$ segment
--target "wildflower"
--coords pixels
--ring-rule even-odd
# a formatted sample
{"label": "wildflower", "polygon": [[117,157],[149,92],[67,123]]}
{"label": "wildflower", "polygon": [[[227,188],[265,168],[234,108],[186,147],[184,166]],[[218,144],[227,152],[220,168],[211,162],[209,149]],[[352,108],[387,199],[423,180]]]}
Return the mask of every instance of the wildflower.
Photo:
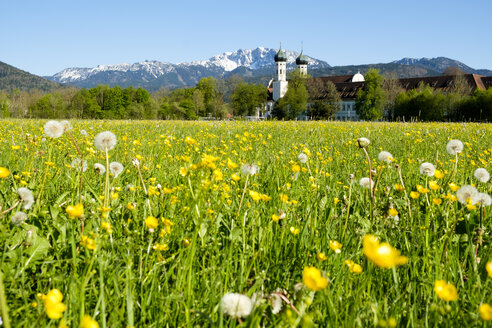
{"label": "wildflower", "polygon": [[440,198],[433,198],[432,201],[435,205],[441,205],[442,203],[442,199]]}
{"label": "wildflower", "polygon": [[20,187],[22,188],[18,188],[17,192],[19,196],[20,201],[23,203],[23,208],[26,210],[30,209],[34,203],[34,198],[32,193],[31,190],[27,189],[28,188]]}
{"label": "wildflower", "polygon": [[110,223],[106,221],[102,221],[101,223],[101,227],[107,231],[107,233],[111,234],[112,232],[112,228]]}
{"label": "wildflower", "polygon": [[71,162],[70,166],[78,171],[80,171],[85,172],[87,169],[87,161],[85,160],[81,160],[80,158],[76,158]]}
{"label": "wildflower", "polygon": [[490,177],[490,175],[488,171],[484,168],[479,168],[474,171],[474,177],[479,181],[483,183],[485,183],[489,181]]}
{"label": "wildflower", "polygon": [[94,320],[88,315],[84,315],[82,319],[79,327],[82,328],[99,328],[98,322]]}
{"label": "wildflower", "polygon": [[410,197],[413,199],[417,199],[420,195],[418,192],[414,191],[410,192]]}
{"label": "wildflower", "polygon": [[221,170],[219,169],[215,169],[213,172],[214,177],[216,181],[220,181],[223,180],[223,174]]}
{"label": "wildflower", "polygon": [[426,188],[421,185],[417,185],[416,187],[418,192],[421,194],[425,194],[429,192],[429,189]]}
{"label": "wildflower", "polygon": [[124,168],[122,164],[118,162],[114,161],[116,162],[111,162],[109,165],[109,169],[111,174],[113,174],[114,178],[116,178],[123,172]]}
{"label": "wildflower", "polygon": [[259,169],[257,165],[255,164],[245,164],[241,166],[241,172],[245,175],[255,175],[258,171]]}
{"label": "wildflower", "polygon": [[300,231],[299,229],[294,227],[295,226],[291,226],[289,230],[290,230],[290,231],[293,235],[297,235]]}
{"label": "wildflower", "polygon": [[117,142],[116,136],[111,132],[109,131],[105,131],[100,133],[95,137],[94,142],[95,147],[100,151],[108,151],[112,149],[113,149]]}
{"label": "wildflower", "polygon": [[81,245],[85,247],[90,250],[95,250],[97,247],[96,241],[93,239],[85,235],[82,235],[81,238]]}
{"label": "wildflower", "polygon": [[471,204],[472,205],[476,203],[478,199],[478,190],[474,187],[470,185],[464,185],[456,192],[456,196],[457,196],[459,202],[466,205]]}
{"label": "wildflower", "polygon": [[381,151],[378,155],[378,159],[383,162],[387,163],[391,163],[393,159],[393,158],[392,154],[386,151]]}
{"label": "wildflower", "polygon": [[179,172],[180,175],[184,177],[187,175],[187,171],[185,167],[180,167]]}
{"label": "wildflower", "polygon": [[184,142],[191,146],[195,144],[196,142],[196,140],[188,136],[187,136],[184,141],[186,141]]}
{"label": "wildflower", "polygon": [[80,218],[84,213],[84,208],[82,204],[80,203],[78,203],[78,204],[74,206],[72,205],[67,206],[66,211],[70,218]]}
{"label": "wildflower", "polygon": [[489,278],[492,278],[492,261],[491,261],[487,262],[487,263],[485,267],[487,272],[489,276]]}
{"label": "wildflower", "polygon": [[388,215],[393,216],[393,217],[398,215],[398,211],[396,209],[392,208],[391,207],[388,211]]}
{"label": "wildflower", "polygon": [[253,309],[253,304],[252,300],[248,297],[244,295],[236,293],[227,293],[222,297],[221,302],[222,311],[227,314],[233,317],[246,317],[250,315]]}
{"label": "wildflower", "polygon": [[464,147],[462,142],[459,140],[455,139],[449,141],[446,146],[446,150],[449,154],[454,156],[455,155],[458,153],[461,153]]}
{"label": "wildflower", "polygon": [[99,163],[95,163],[94,166],[93,166],[96,171],[97,172],[101,175],[103,175],[106,171],[106,170],[105,166]]}
{"label": "wildflower", "polygon": [[258,201],[262,198],[261,197],[260,193],[259,193],[255,191],[251,191],[250,189],[249,194],[254,201]]}
{"label": "wildflower", "polygon": [[234,173],[231,177],[232,180],[237,182],[238,181],[241,179],[239,175],[235,174]]}
{"label": "wildflower", "polygon": [[367,258],[373,262],[377,265],[384,268],[391,268],[398,265],[405,264],[408,262],[408,258],[405,256],[401,256],[399,251],[394,248],[387,243],[380,243],[377,237],[368,234],[363,237],[363,251]]}
{"label": "wildflower", "polygon": [[344,263],[346,264],[351,272],[359,274],[362,273],[363,269],[362,268],[359,264],[355,263],[351,260],[346,260]]}
{"label": "wildflower", "polygon": [[421,164],[419,169],[421,174],[426,175],[430,177],[434,176],[435,171],[435,167],[433,164],[426,162],[425,162]]}
{"label": "wildflower", "polygon": [[276,222],[280,220],[280,217],[278,215],[274,214],[272,216],[272,221]]}
{"label": "wildflower", "polygon": [[455,192],[459,189],[460,189],[460,187],[454,183],[450,183],[449,186],[452,191]]}
{"label": "wildflower", "polygon": [[277,314],[281,311],[283,304],[282,298],[277,294],[273,293],[271,294],[270,295],[270,302],[272,306],[272,312],[273,314]]}
{"label": "wildflower", "polygon": [[441,170],[436,169],[434,173],[434,177],[438,179],[442,179],[444,176],[444,175]]}
{"label": "wildflower", "polygon": [[437,280],[434,285],[434,290],[438,297],[443,300],[448,301],[454,301],[458,299],[458,296],[457,291],[454,285],[446,282],[447,281],[441,280]]}
{"label": "wildflower", "polygon": [[0,167],[0,178],[5,178],[9,176],[10,175],[10,171],[6,168],[4,167]]}
{"label": "wildflower", "polygon": [[364,188],[368,189],[372,189],[374,186],[374,181],[371,179],[367,177],[365,177],[360,179],[359,184],[361,186]]}
{"label": "wildflower", "polygon": [[12,224],[17,225],[19,225],[26,221],[27,217],[27,214],[19,211],[20,212],[16,212],[11,218],[11,220]]}
{"label": "wildflower", "polygon": [[66,305],[62,303],[63,297],[62,293],[57,289],[53,289],[46,294],[47,295],[42,295],[42,298],[46,313],[50,319],[57,319],[61,318],[63,313],[66,309]]}
{"label": "wildflower", "polygon": [[362,148],[366,147],[370,144],[370,140],[366,138],[362,137],[360,138],[358,138],[357,141],[359,147]]}
{"label": "wildflower", "polygon": [[405,190],[403,186],[399,184],[394,184],[394,189],[399,192],[403,192]]}
{"label": "wildflower", "polygon": [[492,308],[489,304],[485,303],[484,303],[480,305],[478,310],[479,312],[480,317],[485,321],[489,321],[492,320]]}
{"label": "wildflower", "polygon": [[337,254],[341,253],[342,244],[341,244],[337,241],[331,241],[330,239],[329,243],[329,247]]}
{"label": "wildflower", "polygon": [[324,253],[320,252],[318,252],[317,255],[317,259],[320,261],[324,261],[328,258],[327,257]]}
{"label": "wildflower", "polygon": [[479,193],[477,197],[477,202],[480,203],[481,206],[489,206],[492,204],[492,200],[491,196],[485,193]]}
{"label": "wildflower", "polygon": [[229,158],[227,160],[227,164],[228,168],[232,170],[238,167],[239,166],[235,163]]}
{"label": "wildflower", "polygon": [[319,291],[327,287],[328,284],[328,280],[324,277],[321,274],[320,270],[314,267],[305,267],[303,271],[303,282],[306,287],[311,290],[315,291]]}
{"label": "wildflower", "polygon": [[83,136],[88,136],[88,134],[86,130],[82,129],[81,131],[80,129],[80,134]]}
{"label": "wildflower", "polygon": [[158,221],[155,217],[151,216],[148,216],[145,220],[146,227],[149,229],[149,232],[153,232],[158,226]]}
{"label": "wildflower", "polygon": [[436,181],[430,181],[429,183],[429,187],[433,190],[435,191],[439,189],[440,187],[437,183]]}
{"label": "wildflower", "polygon": [[340,199],[336,197],[333,199],[335,206],[339,201],[340,203]]}
{"label": "wildflower", "polygon": [[51,120],[47,122],[44,127],[44,132],[47,136],[51,138],[56,138],[54,139],[61,137],[65,131],[64,127],[60,122]]}
{"label": "wildflower", "polygon": [[301,169],[299,165],[295,164],[293,164],[292,167],[292,172],[296,173],[300,172],[300,168]]}
{"label": "wildflower", "polygon": [[308,160],[308,156],[304,153],[300,153],[298,156],[298,158],[299,162],[303,164],[307,162]]}

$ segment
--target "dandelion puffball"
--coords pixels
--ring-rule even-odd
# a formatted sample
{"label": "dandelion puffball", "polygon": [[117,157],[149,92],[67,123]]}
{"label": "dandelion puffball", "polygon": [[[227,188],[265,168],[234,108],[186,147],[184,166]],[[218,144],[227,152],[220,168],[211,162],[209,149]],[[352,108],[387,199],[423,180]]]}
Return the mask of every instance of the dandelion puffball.
{"label": "dandelion puffball", "polygon": [[72,130],[72,126],[70,122],[66,120],[64,120],[60,122],[64,128],[64,131],[68,131]]}
{"label": "dandelion puffball", "polygon": [[236,293],[227,293],[222,297],[221,302],[221,306],[224,313],[229,315],[233,317],[245,317],[249,316],[252,311],[253,307],[253,303],[250,298],[244,295]]}
{"label": "dandelion puffball", "polygon": [[80,171],[85,172],[87,169],[87,161],[79,158],[75,158],[71,163],[70,166],[77,171]]}
{"label": "dandelion puffball", "polygon": [[435,171],[435,167],[433,164],[426,162],[425,162],[420,165],[420,173],[424,175],[426,175],[430,177],[434,176]]}
{"label": "dandelion puffball", "polygon": [[65,129],[62,123],[52,120],[46,123],[44,127],[44,132],[48,137],[53,138],[58,138],[64,134]]}
{"label": "dandelion puffball", "polygon": [[99,163],[95,163],[94,166],[93,166],[96,171],[98,171],[99,174],[103,175],[106,171],[106,170],[105,166]]}
{"label": "dandelion puffball", "polygon": [[360,179],[359,184],[361,186],[364,188],[368,189],[372,189],[374,186],[374,181],[367,177],[365,177]]}
{"label": "dandelion puffball", "polygon": [[378,159],[383,162],[388,163],[392,163],[390,162],[394,159],[393,158],[392,154],[386,151],[381,151],[378,156]]}
{"label": "dandelion puffball", "polygon": [[300,153],[298,156],[298,158],[299,162],[303,164],[307,162],[308,160],[308,156],[304,153]]}
{"label": "dandelion puffball", "polygon": [[12,224],[17,225],[19,225],[26,221],[27,217],[27,214],[23,212],[16,212],[11,218],[11,220]]}
{"label": "dandelion puffball", "polygon": [[479,181],[483,183],[485,183],[489,181],[490,177],[490,175],[488,171],[484,168],[479,168],[474,171],[474,177]]}
{"label": "dandelion puffball", "polygon": [[114,178],[117,178],[122,172],[124,168],[122,164],[118,162],[111,162],[109,165],[110,173],[113,174]]}
{"label": "dandelion puffball", "polygon": [[358,145],[361,148],[367,147],[370,143],[370,140],[366,138],[362,137],[357,139]]}
{"label": "dandelion puffball", "polygon": [[116,136],[111,132],[109,131],[105,131],[100,133],[96,136],[94,140],[94,144],[97,149],[101,151],[109,150],[113,149],[117,142]]}
{"label": "dandelion puffball", "polygon": [[255,175],[258,171],[259,170],[257,165],[255,164],[245,164],[241,166],[241,172],[245,175]]}
{"label": "dandelion puffball", "polygon": [[470,204],[474,204],[477,203],[479,195],[478,190],[474,187],[470,185],[464,185],[456,192],[456,196],[457,196],[459,202],[466,205],[472,203]]}
{"label": "dandelion puffball", "polygon": [[23,208],[26,209],[26,210],[31,208],[34,202],[34,198],[31,190],[30,190],[26,188],[22,187],[17,189],[17,192],[19,196],[19,198],[23,205]]}
{"label": "dandelion puffball", "polygon": [[491,196],[485,193],[479,193],[477,197],[477,203],[478,201],[481,205],[482,206],[489,206],[492,204],[492,200]]}
{"label": "dandelion puffball", "polygon": [[460,140],[454,139],[452,140],[450,140],[446,146],[446,151],[451,155],[456,155],[457,153],[461,153],[464,147],[462,142]]}

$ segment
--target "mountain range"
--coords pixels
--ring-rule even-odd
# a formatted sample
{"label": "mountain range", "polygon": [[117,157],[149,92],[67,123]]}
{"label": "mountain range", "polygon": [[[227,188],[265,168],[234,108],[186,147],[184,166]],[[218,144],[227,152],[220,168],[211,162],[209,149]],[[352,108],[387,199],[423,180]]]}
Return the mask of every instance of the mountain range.
{"label": "mountain range", "polygon": [[[274,59],[277,49],[259,47],[255,49],[242,49],[232,52],[228,52],[203,60],[176,64],[157,61],[145,61],[132,64],[101,65],[91,68],[68,68],[51,76],[33,78],[33,87],[42,86],[43,90],[66,85],[89,88],[102,84],[125,87],[129,86],[142,87],[150,91],[154,91],[163,87],[172,88],[194,86],[201,78],[211,76],[218,79],[223,79],[233,75],[238,75],[250,82],[257,83],[267,83],[274,75]],[[471,73],[488,76],[492,76],[492,71],[485,69],[474,69],[461,62],[444,57],[415,59],[411,58],[405,58],[388,63],[342,66],[331,66],[327,62],[308,56],[309,62],[308,73],[313,76],[354,74],[358,71],[363,73],[372,67],[380,70],[381,74],[392,73],[399,77],[414,77],[440,75],[449,67],[457,67],[466,73]],[[15,68],[0,62],[0,90],[6,90],[5,84],[11,89],[15,86],[15,81],[12,77]],[[293,70],[299,53],[286,50],[288,70]],[[26,72],[18,70],[17,75],[25,80],[21,84],[28,87],[25,82]]]}

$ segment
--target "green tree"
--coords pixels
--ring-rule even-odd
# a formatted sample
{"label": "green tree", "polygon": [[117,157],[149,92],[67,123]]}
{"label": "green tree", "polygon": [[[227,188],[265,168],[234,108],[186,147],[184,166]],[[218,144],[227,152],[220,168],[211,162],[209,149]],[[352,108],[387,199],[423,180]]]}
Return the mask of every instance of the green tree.
{"label": "green tree", "polygon": [[355,105],[356,107],[356,111],[359,117],[364,120],[380,120],[383,116],[383,111],[385,103],[385,93],[382,87],[384,79],[379,73],[379,70],[371,68],[365,73],[365,79],[364,88],[358,91]]}
{"label": "green tree", "polygon": [[290,74],[289,79],[288,89],[284,97],[278,100],[274,107],[272,114],[275,118],[282,119],[295,120],[301,113],[305,112],[307,107],[307,103],[309,96],[306,88],[305,83],[307,77],[303,76],[298,69],[297,69]]}
{"label": "green tree", "polygon": [[263,85],[259,85],[249,84],[245,82],[240,82],[236,87],[230,97],[230,104],[233,110],[234,115],[238,116],[243,115],[254,115],[256,111],[256,108],[264,106],[267,99],[267,90]]}

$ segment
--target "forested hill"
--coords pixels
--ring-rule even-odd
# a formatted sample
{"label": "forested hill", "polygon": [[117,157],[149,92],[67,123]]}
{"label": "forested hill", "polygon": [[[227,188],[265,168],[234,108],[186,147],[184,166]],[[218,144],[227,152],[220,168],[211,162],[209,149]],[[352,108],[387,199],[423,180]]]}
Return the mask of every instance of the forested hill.
{"label": "forested hill", "polygon": [[60,84],[35,75],[29,73],[19,69],[7,64],[0,61],[0,91],[10,92],[16,89],[24,91],[30,91],[34,89],[39,90],[43,92],[50,92],[63,86]]}

